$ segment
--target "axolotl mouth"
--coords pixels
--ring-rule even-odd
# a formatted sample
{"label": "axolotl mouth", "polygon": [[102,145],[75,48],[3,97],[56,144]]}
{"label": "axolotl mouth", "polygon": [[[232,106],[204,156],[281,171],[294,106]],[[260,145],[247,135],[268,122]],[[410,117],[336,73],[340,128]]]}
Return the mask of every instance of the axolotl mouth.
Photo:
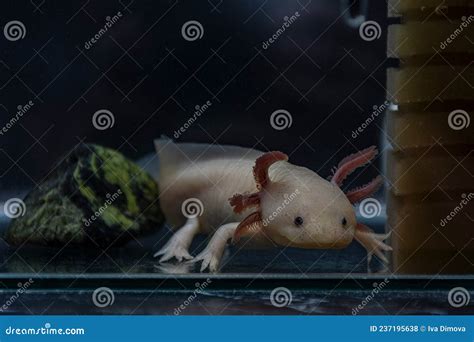
{"label": "axolotl mouth", "polygon": [[318,237],[309,235],[309,238],[306,238],[305,241],[289,239],[286,237],[282,237],[281,244],[291,247],[306,249],[341,249],[345,248],[353,241],[355,234],[355,227],[351,226],[341,232],[337,232],[338,238],[326,241],[322,240]]}

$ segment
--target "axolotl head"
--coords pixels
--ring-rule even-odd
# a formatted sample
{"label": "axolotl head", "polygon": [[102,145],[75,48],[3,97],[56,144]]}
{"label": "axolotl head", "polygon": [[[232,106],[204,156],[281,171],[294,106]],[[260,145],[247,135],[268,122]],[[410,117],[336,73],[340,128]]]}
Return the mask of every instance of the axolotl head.
{"label": "axolotl head", "polygon": [[376,151],[372,149],[362,151],[343,160],[339,165],[330,181],[324,179],[312,170],[291,164],[287,162],[287,156],[281,152],[269,152],[264,154],[255,161],[254,174],[258,192],[250,194],[237,194],[229,200],[237,213],[254,206],[255,211],[246,217],[237,228],[234,236],[234,240],[258,230],[278,245],[302,248],[343,248],[352,242],[355,235],[357,224],[355,212],[352,203],[379,188],[380,179],[375,180],[365,186],[346,193],[341,190],[340,185],[345,177],[356,168],[371,159]]}
{"label": "axolotl head", "polygon": [[262,220],[262,230],[270,239],[280,245],[303,248],[344,248],[353,240],[356,221],[354,210],[344,193],[338,187],[319,176],[313,171],[287,163],[276,163],[270,170],[270,174],[275,180],[270,182],[261,194],[260,209]]}

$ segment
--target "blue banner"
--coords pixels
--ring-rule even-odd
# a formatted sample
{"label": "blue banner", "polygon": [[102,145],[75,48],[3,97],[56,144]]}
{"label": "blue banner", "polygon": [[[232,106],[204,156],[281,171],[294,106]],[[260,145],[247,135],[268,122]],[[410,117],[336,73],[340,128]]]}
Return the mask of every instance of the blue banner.
{"label": "blue banner", "polygon": [[474,341],[474,316],[322,316],[0,316],[0,341],[144,341],[190,341],[194,342],[203,341],[207,342],[216,341],[256,341],[260,342],[295,341],[326,341],[330,342],[349,341],[379,342],[384,341],[425,341],[429,342],[442,341],[456,342],[457,341],[470,342]]}

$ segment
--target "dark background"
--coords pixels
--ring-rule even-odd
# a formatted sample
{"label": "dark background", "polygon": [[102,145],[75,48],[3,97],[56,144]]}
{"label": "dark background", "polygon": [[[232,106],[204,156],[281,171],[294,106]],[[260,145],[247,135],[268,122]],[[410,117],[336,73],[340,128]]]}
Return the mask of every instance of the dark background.
{"label": "dark background", "polygon": [[[282,150],[289,154],[293,163],[308,166],[326,176],[342,157],[359,149],[379,143],[383,118],[372,124],[355,140],[350,135],[384,99],[385,71],[386,1],[371,1],[367,19],[378,21],[382,28],[381,39],[369,42],[362,40],[357,28],[348,27],[343,18],[339,1],[332,0],[186,1],[45,1],[33,0],[2,3],[1,26],[12,20],[20,20],[26,26],[26,37],[13,43],[0,34],[0,126],[5,125],[15,114],[17,106],[33,101],[34,105],[0,140],[0,189],[4,200],[20,189],[33,188],[51,168],[54,162],[80,141],[91,142],[112,147],[135,159],[153,150],[152,140],[162,134],[170,136],[192,116],[193,108],[210,100],[212,105],[177,141],[244,145],[264,150]],[[293,117],[292,127],[282,131],[273,130],[268,119],[276,109],[287,109]],[[115,126],[103,132],[92,126],[92,116],[99,109],[109,109],[115,116]],[[203,38],[189,43],[181,35],[181,25],[190,20],[198,20],[204,28]],[[296,10],[300,13],[299,19],[265,51],[261,45],[281,27],[284,17],[293,15]],[[83,46],[106,24],[106,17],[115,15],[119,10],[124,16],[88,50]],[[372,178],[377,171],[367,171],[367,179]]]}
{"label": "dark background", "polygon": [[[326,176],[342,157],[382,140],[382,114],[355,140],[350,135],[385,98],[386,46],[386,0],[370,2],[367,19],[377,21],[383,30],[380,39],[368,42],[361,39],[358,30],[345,24],[339,0],[203,0],[199,1],[103,0],[99,1],[15,0],[1,3],[0,22],[0,129],[14,117],[18,106],[33,101],[34,105],[8,132],[0,136],[0,203],[37,185],[52,167],[54,162],[81,141],[109,146],[135,159],[153,151],[152,140],[162,134],[170,136],[191,117],[194,107],[211,100],[212,106],[177,141],[231,144],[285,151],[293,163],[308,166]],[[149,292],[125,291],[128,286],[101,278],[100,273],[115,273],[118,279],[127,279],[130,274],[163,275],[151,253],[159,249],[157,237],[151,237],[140,248],[110,249],[97,255],[90,251],[67,249],[12,250],[0,240],[1,273],[36,275],[35,287],[42,288],[43,273],[56,275],[50,291],[36,291],[24,295],[9,309],[9,313],[84,313],[169,314],[189,296],[181,288],[194,289],[196,280],[170,277],[181,292],[157,292],[162,281],[137,279],[134,286],[152,289],[153,297]],[[273,273],[300,274],[302,278],[268,278],[271,287],[298,283],[304,290],[294,289],[294,305],[279,313],[351,313],[351,309],[362,302],[380,279],[367,277],[366,253],[360,245],[352,244],[348,249],[324,251],[277,250],[236,253],[225,273]],[[437,282],[442,276],[405,282],[413,288],[401,287],[395,278],[392,289],[386,289],[370,304],[365,313],[387,314],[468,313],[472,305],[459,309],[451,307],[446,300],[448,289],[458,285],[469,286],[473,280],[456,280],[439,290]],[[232,314],[239,313],[276,313],[275,308],[269,305],[269,291],[252,291],[258,287],[253,277],[247,283],[240,278],[229,287],[240,291],[231,299],[228,291],[201,297],[186,313]],[[116,293],[115,306],[103,309],[92,305],[92,289],[110,285]],[[198,20],[204,28],[203,38],[190,43],[181,36],[181,25],[190,20]],[[270,115],[277,109],[289,110],[294,125],[279,132],[270,126]],[[13,42],[4,38],[3,26],[13,20],[20,20],[26,27],[26,38]],[[102,132],[93,127],[92,116],[100,109],[110,110],[115,118],[115,126]],[[284,16],[290,16],[299,10],[300,18],[265,51],[261,45],[281,27]],[[124,16],[88,50],[83,46],[106,24],[106,17],[115,15],[120,10]],[[381,165],[379,158],[356,182],[357,186],[374,177]],[[304,283],[304,275],[314,273],[341,273],[341,277],[325,278],[319,275]],[[9,286],[3,278],[0,285],[16,292],[18,279],[9,277]],[[382,218],[371,226],[382,232],[384,223]],[[12,295],[4,291],[0,304]]]}

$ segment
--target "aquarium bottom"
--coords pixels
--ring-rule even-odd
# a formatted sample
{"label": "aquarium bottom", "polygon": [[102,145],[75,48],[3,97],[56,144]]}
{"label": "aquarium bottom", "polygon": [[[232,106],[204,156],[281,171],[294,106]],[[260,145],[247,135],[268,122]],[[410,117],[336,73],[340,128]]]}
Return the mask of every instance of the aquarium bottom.
{"label": "aquarium bottom", "polygon": [[[454,288],[462,286],[470,297],[474,299],[474,277],[470,276],[398,276],[382,277],[378,275],[307,275],[303,277],[288,275],[202,275],[189,276],[124,276],[100,275],[83,277],[43,275],[35,278],[3,277],[4,290],[0,291],[1,314],[123,314],[190,315],[346,315],[382,315],[471,314],[474,308],[474,303],[469,301],[458,307],[450,304],[449,293]],[[29,282],[31,285],[24,291],[17,291]]]}

